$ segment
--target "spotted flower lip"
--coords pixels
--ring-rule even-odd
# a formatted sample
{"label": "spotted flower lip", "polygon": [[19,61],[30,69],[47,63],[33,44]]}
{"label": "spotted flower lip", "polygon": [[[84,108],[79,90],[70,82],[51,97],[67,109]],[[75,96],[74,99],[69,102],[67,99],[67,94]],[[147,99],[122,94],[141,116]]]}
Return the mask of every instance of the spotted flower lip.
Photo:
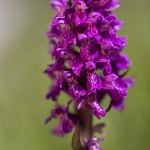
{"label": "spotted flower lip", "polygon": [[[134,78],[129,77],[125,77],[132,63],[127,54],[123,53],[123,51],[127,44],[127,36],[119,36],[117,32],[125,25],[123,21],[118,20],[117,15],[111,11],[117,8],[122,4],[117,0],[75,0],[71,1],[65,0],[51,0],[50,3],[51,7],[57,12],[50,24],[50,31],[44,32],[50,41],[50,45],[51,49],[49,51],[54,63],[50,64],[44,72],[46,74],[52,79],[52,84],[46,98],[58,102],[58,97],[62,91],[68,94],[75,102],[78,111],[85,106],[91,109],[92,114],[97,118],[100,119],[105,116],[108,110],[101,107],[100,103],[105,95],[109,96],[111,102],[112,108],[122,111],[125,106],[125,100],[128,95],[127,89],[133,86]],[[53,131],[53,133],[64,135],[66,133],[72,132],[71,131],[75,122],[69,117],[71,112],[59,106],[51,111],[51,115],[46,121],[46,123],[55,118],[59,120],[59,124]],[[84,145],[88,146],[92,143],[99,143],[94,137],[92,140],[86,140]],[[102,148],[98,148],[90,146],[90,150],[99,150]],[[123,75],[122,72],[126,72]]]}

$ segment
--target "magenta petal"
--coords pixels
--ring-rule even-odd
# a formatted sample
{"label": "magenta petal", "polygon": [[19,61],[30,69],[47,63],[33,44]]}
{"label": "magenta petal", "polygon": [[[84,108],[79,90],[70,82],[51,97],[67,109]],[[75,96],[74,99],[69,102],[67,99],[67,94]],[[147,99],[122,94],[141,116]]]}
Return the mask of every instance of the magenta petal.
{"label": "magenta petal", "polygon": [[117,1],[119,0],[111,0],[110,2],[106,4],[105,9],[105,10],[110,11],[111,11],[119,7],[120,7],[121,3],[119,2]]}

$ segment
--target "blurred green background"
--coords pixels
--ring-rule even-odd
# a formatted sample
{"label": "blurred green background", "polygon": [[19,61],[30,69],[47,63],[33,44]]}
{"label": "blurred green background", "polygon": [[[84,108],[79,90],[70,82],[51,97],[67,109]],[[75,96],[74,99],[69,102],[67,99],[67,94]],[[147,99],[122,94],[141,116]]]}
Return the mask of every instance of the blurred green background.
{"label": "blurred green background", "polygon": [[[44,98],[50,84],[50,81],[47,76],[42,73],[48,63],[52,63],[47,51],[48,40],[43,33],[49,29],[48,25],[52,19],[54,13],[49,6],[49,0],[38,1],[36,0],[0,0],[0,150],[71,150],[70,144],[72,133],[62,138],[50,136],[49,131],[55,124],[55,119],[47,125],[43,123],[45,119],[49,114],[49,110],[55,105],[50,101],[46,101]],[[125,51],[129,54],[129,58],[133,61],[133,66],[131,67],[128,75],[132,76],[136,78],[136,82],[133,88],[129,89],[129,95],[126,101],[126,107],[122,113],[113,110],[103,119],[99,121],[94,119],[95,122],[106,122],[107,127],[104,129],[106,133],[105,140],[101,143],[101,147],[105,150],[146,150],[150,149],[150,85],[150,4],[150,0],[119,0],[122,2],[122,6],[115,11],[118,15],[119,19],[124,20],[126,24],[119,34],[122,35],[128,35],[128,45]],[[59,99],[60,102],[65,102],[70,99],[62,93]]]}

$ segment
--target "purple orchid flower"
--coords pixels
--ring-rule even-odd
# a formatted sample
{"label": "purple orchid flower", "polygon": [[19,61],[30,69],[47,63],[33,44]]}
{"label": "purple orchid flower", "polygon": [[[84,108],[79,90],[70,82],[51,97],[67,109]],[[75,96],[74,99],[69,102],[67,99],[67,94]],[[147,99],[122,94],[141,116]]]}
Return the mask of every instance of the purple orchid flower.
{"label": "purple orchid flower", "polygon": [[73,6],[72,4],[72,8],[74,8],[75,9],[74,18],[75,25],[77,26],[82,23],[87,19],[87,12],[84,10],[87,9],[86,3],[82,0],[75,0]]}
{"label": "purple orchid flower", "polygon": [[58,105],[57,105],[55,109],[51,110],[50,114],[50,118],[49,116],[45,121],[45,125],[46,124],[50,121],[51,121],[52,118],[55,118],[59,120],[59,123],[52,131],[53,134],[59,135],[63,136],[63,135],[68,133],[72,131],[73,127],[73,123],[71,119],[69,117],[69,106],[72,101],[71,99],[68,103],[66,108],[62,106]]}
{"label": "purple orchid flower", "polygon": [[100,148],[98,143],[102,141],[104,139],[100,138],[96,139],[98,138],[92,138],[90,139],[84,139],[84,148],[90,150],[102,150],[102,148]]}
{"label": "purple orchid flower", "polygon": [[[76,106],[76,114],[71,114],[68,108],[71,102],[69,102],[66,108],[58,104],[57,107],[50,112],[50,117],[44,122],[47,123],[53,118],[59,119],[59,124],[54,128],[53,133],[59,135],[63,135],[72,131],[73,128],[77,123],[79,119],[84,133],[85,128],[89,134],[89,132],[85,126],[90,122],[85,122],[91,118],[85,115],[94,115],[98,120],[105,116],[112,106],[115,110],[123,110],[125,105],[125,100],[128,95],[127,88],[133,87],[134,79],[130,77],[125,77],[132,63],[123,51],[127,44],[127,36],[119,36],[117,33],[125,23],[117,19],[117,15],[111,12],[122,4],[117,0],[72,0],[74,1],[66,0],[51,0],[50,3],[51,7],[57,12],[49,26],[51,30],[45,33],[50,40],[49,44],[54,46],[49,51],[54,63],[49,65],[45,72],[52,80],[52,85],[46,97],[47,99],[51,99],[56,102],[58,97],[62,91],[69,95],[75,102]],[[91,150],[102,150],[98,145],[99,140],[95,138],[92,138],[90,133],[90,139],[84,139],[84,148]],[[101,102],[105,95],[110,96],[110,103],[109,107],[105,109],[101,107]]]}

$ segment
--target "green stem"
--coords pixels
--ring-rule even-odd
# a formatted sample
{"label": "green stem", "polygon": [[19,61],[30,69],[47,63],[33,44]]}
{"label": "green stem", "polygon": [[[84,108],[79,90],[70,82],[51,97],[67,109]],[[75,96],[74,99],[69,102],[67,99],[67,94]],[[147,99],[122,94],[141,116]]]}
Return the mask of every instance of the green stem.
{"label": "green stem", "polygon": [[77,109],[77,113],[81,121],[80,125],[81,129],[81,134],[82,142],[86,137],[87,139],[92,138],[92,120],[93,122],[92,115],[92,109],[90,107],[86,106],[86,104],[87,103],[83,102],[82,106],[78,111]]}

